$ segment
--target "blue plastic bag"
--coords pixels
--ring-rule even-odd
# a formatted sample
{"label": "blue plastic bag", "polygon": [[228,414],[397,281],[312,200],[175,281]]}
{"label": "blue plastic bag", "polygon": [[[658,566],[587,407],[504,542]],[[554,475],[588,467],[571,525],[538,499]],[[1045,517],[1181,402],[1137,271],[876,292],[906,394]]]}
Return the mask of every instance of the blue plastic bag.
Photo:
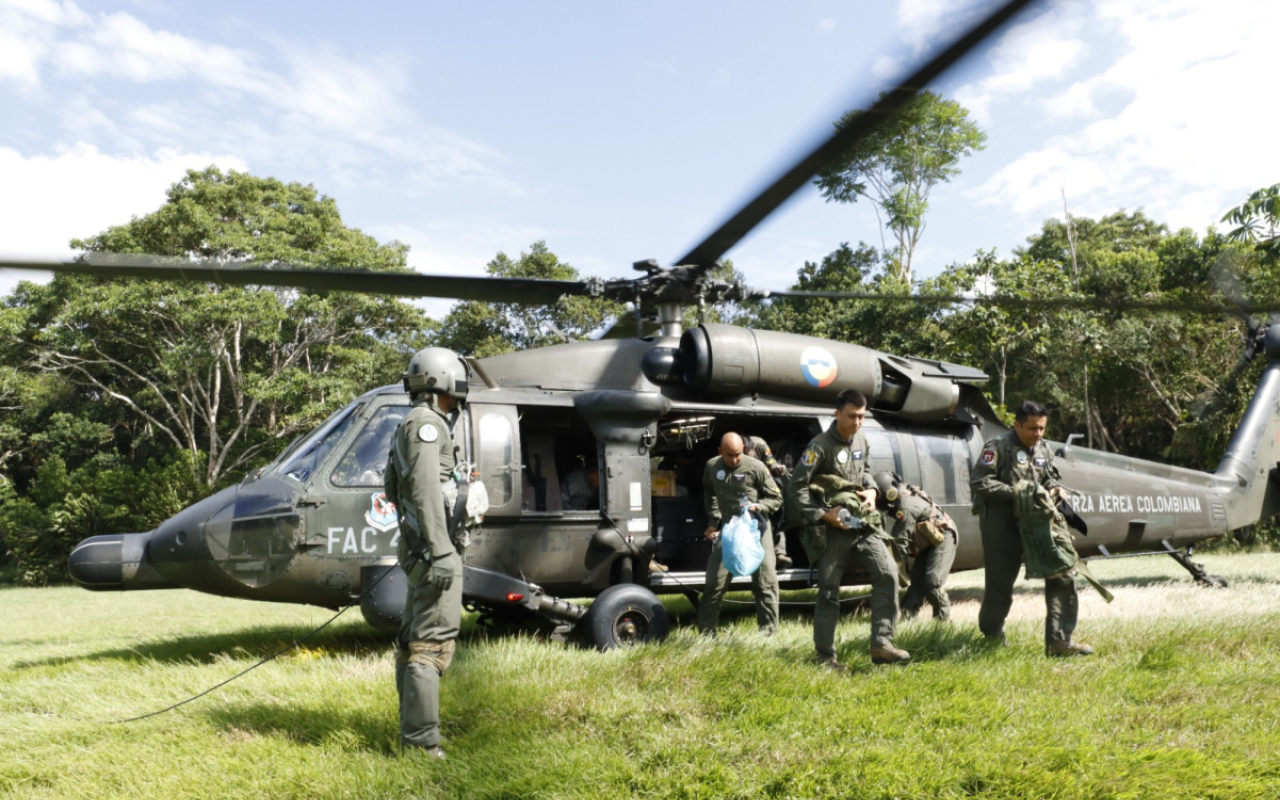
{"label": "blue plastic bag", "polygon": [[764,555],[758,523],[751,515],[749,511],[744,510],[741,514],[730,519],[723,527],[721,533],[721,564],[737,577],[745,577],[753,575],[759,568],[764,559]]}

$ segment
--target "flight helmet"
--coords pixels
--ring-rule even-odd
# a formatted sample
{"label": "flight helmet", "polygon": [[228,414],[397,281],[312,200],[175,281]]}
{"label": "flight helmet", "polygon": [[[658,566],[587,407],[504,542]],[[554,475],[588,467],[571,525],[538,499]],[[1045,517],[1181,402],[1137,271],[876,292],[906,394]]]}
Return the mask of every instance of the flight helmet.
{"label": "flight helmet", "polygon": [[429,392],[450,395],[461,403],[466,401],[468,390],[468,367],[464,359],[450,349],[439,347],[430,347],[417,351],[410,360],[406,371],[402,377],[405,390],[412,395],[422,392]]}
{"label": "flight helmet", "polygon": [[878,489],[880,499],[884,502],[890,504],[897,502],[900,493],[897,487],[897,477],[888,471],[878,471],[872,477]]}

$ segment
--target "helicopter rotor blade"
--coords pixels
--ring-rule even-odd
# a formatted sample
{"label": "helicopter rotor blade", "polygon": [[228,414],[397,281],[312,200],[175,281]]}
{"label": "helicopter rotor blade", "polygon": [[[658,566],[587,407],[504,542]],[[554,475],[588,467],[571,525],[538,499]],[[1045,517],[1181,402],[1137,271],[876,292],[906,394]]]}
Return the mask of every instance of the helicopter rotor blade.
{"label": "helicopter rotor blade", "polygon": [[1033,0],[1008,0],[942,52],[919,68],[896,87],[882,95],[870,108],[816,147],[749,201],[723,224],[674,263],[708,270],[746,235],[803,187],[823,168],[870,134],[904,107],[926,86],[999,29]]}
{"label": "helicopter rotor blade", "polygon": [[1208,274],[1208,280],[1211,287],[1237,308],[1238,314],[1244,320],[1250,331],[1256,330],[1260,325],[1251,312],[1257,310],[1250,306],[1245,296],[1243,274],[1240,256],[1234,249],[1227,249],[1220,253]]}
{"label": "helicopter rotor blade", "polygon": [[780,291],[770,291],[768,298],[809,300],[818,299],[945,305],[958,304],[1049,310],[1080,309],[1099,311],[1130,312],[1181,312],[1203,314],[1236,314],[1257,312],[1263,307],[1240,299],[1236,301],[1201,301],[1170,299],[1150,300],[1139,298],[1092,297],[1024,298],[993,295],[881,294],[865,292]]}
{"label": "helicopter rotor blade", "polygon": [[1192,403],[1192,414],[1196,419],[1216,415],[1236,392],[1241,378],[1262,348],[1262,339],[1267,325],[1275,324],[1277,317],[1275,311],[1269,314],[1267,323],[1261,323],[1255,314],[1259,309],[1248,302],[1245,296],[1243,270],[1239,253],[1231,248],[1221,252],[1209,271],[1208,280],[1211,287],[1225,298],[1233,308],[1232,313],[1245,323],[1245,342],[1237,363],[1224,380],[1200,393]]}
{"label": "helicopter rotor blade", "polygon": [[[426,297],[549,306],[564,296],[605,296],[622,299],[620,288],[628,285],[627,281],[586,280],[582,281],[335,270],[277,266],[228,265],[149,256],[90,253],[78,260],[0,259],[0,268],[147,280],[198,282],[240,286],[271,286],[378,294],[408,297]],[[1048,310],[1077,309],[1114,312],[1178,312],[1204,314],[1227,314],[1243,317],[1251,329],[1258,327],[1254,314],[1265,313],[1280,303],[1265,304],[1247,301],[1239,290],[1227,289],[1223,301],[1138,298],[1024,298],[987,295],[883,294],[869,292],[763,291],[759,295],[771,299],[812,300],[816,299],[940,305],[981,305]],[[627,313],[615,321],[604,338],[630,337],[635,329],[635,316]]]}
{"label": "helicopter rotor blade", "polygon": [[[653,263],[646,277],[634,279],[572,281],[524,278],[428,275],[409,272],[370,272],[297,267],[285,264],[225,263],[216,261],[119,254],[92,253],[70,261],[0,260],[0,268],[170,281],[186,281],[245,286],[273,286],[419,297],[431,297],[550,306],[563,296],[587,296],[634,302],[642,309],[664,302],[701,303],[709,297],[702,279],[722,255],[810,180],[817,172],[901,109],[924,87],[1035,0],[1008,0],[895,88],[884,95],[855,121],[836,132],[770,185],[668,271]],[[742,298],[729,293],[719,299],[747,299],[768,293],[749,289]]]}
{"label": "helicopter rotor blade", "polygon": [[79,260],[0,260],[0,269],[33,270],[107,278],[121,277],[146,280],[203,282],[224,285],[249,286],[275,286],[413,297],[426,297],[527,304],[554,304],[560,297],[568,295],[599,295],[603,290],[601,281],[585,281],[445,275],[429,275],[413,272],[371,272],[352,270],[313,269],[285,266],[227,265],[135,255],[90,254]]}

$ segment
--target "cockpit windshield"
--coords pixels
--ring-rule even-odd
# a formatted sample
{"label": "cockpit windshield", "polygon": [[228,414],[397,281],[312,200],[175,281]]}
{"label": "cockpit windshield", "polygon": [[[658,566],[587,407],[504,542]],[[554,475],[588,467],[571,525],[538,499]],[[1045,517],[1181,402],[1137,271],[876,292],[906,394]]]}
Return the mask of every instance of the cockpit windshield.
{"label": "cockpit windshield", "polygon": [[331,473],[330,480],[335,486],[348,487],[383,487],[385,471],[394,433],[402,420],[410,411],[410,406],[393,406],[387,405],[374,411],[369,422],[347,449]]}
{"label": "cockpit windshield", "polygon": [[317,467],[349,429],[363,403],[353,403],[332,415],[318,428],[285,453],[272,471],[291,477],[301,482],[305,482],[311,478]]}

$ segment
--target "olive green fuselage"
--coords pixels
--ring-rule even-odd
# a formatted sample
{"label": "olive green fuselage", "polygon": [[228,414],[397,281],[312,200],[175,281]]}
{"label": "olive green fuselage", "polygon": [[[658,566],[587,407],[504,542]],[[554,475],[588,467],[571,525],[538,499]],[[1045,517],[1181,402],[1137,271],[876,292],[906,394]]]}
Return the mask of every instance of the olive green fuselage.
{"label": "olive green fuselage", "polygon": [[[726,431],[765,438],[781,462],[795,461],[804,445],[830,423],[836,390],[856,387],[871,399],[866,432],[871,470],[889,470],[924,489],[955,518],[960,534],[954,570],[981,568],[984,558],[969,486],[970,469],[986,440],[1003,432],[975,384],[984,376],[960,366],[890,356],[853,345],[728,326],[703,326],[675,339],[582,342],[478,360],[467,405],[454,430],[460,453],[489,494],[490,508],[465,553],[467,600],[483,607],[509,603],[564,617],[548,600],[531,604],[527,594],[588,598],[617,583],[641,583],[660,593],[701,589],[710,545],[703,536],[702,469]],[[72,575],[90,589],[185,587],[219,595],[337,607],[354,602],[393,565],[398,534],[396,514],[381,490],[390,434],[410,403],[403,389],[391,385],[356,399],[266,467],[145,533],[96,537],[81,544],[72,560]],[[1269,477],[1277,462],[1279,363],[1273,360],[1245,423],[1217,474],[1196,472],[1072,446],[1054,445],[1056,464],[1090,533],[1075,543],[1082,556],[1177,548],[1251,523],[1274,509]],[[792,541],[793,568],[778,570],[784,589],[814,585],[801,548]],[[598,475],[598,496],[584,503],[565,488]],[[395,615],[395,570],[384,581],[382,616]]]}

